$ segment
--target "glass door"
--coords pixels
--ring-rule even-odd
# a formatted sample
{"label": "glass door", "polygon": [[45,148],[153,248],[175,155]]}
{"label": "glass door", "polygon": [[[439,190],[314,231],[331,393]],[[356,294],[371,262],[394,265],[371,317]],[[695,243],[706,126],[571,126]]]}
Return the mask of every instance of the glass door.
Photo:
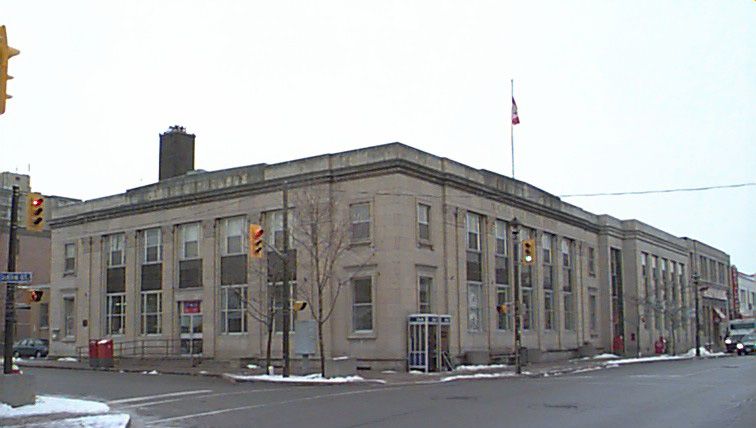
{"label": "glass door", "polygon": [[201,301],[185,301],[179,302],[180,310],[180,343],[182,355],[201,355],[203,342],[202,324]]}

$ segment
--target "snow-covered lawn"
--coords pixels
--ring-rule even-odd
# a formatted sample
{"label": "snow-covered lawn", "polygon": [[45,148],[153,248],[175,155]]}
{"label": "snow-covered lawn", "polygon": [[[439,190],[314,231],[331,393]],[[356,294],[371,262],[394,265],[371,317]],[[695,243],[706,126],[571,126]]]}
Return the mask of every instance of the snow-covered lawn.
{"label": "snow-covered lawn", "polygon": [[103,403],[94,401],[47,396],[37,396],[36,404],[22,406],[14,408],[6,404],[0,403],[0,418],[10,418],[41,415],[57,413],[82,414],[99,414],[109,412],[109,406]]}
{"label": "snow-covered lawn", "polygon": [[361,382],[369,382],[384,383],[386,381],[374,379],[367,380],[359,376],[336,377],[328,378],[324,378],[319,374],[313,374],[301,376],[297,376],[293,375],[285,378],[281,375],[246,375],[224,374],[227,378],[239,381],[258,381],[269,382],[292,383],[334,384],[339,384]]}

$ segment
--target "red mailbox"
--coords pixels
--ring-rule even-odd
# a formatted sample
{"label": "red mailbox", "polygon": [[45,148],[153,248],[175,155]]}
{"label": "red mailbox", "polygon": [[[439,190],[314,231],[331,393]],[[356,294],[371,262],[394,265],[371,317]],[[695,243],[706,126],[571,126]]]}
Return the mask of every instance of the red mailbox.
{"label": "red mailbox", "polygon": [[89,363],[90,367],[99,367],[98,343],[98,340],[89,340],[89,351],[88,355]]}
{"label": "red mailbox", "polygon": [[113,367],[113,339],[104,339],[97,342],[97,353],[99,361],[100,367]]}

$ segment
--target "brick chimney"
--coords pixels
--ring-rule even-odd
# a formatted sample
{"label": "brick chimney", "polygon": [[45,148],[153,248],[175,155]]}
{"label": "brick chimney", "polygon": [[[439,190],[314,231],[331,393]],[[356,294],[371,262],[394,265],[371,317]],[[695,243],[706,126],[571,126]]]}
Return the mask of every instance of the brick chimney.
{"label": "brick chimney", "polygon": [[170,127],[168,131],[160,135],[159,181],[183,175],[190,171],[194,170],[194,149],[195,135],[186,133],[185,127],[175,125]]}

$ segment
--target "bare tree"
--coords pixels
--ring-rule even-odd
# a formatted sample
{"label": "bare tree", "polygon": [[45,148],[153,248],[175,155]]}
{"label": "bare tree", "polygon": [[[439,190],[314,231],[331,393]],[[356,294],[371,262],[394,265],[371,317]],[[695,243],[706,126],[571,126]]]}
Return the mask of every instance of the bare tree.
{"label": "bare tree", "polygon": [[340,274],[339,267],[349,256],[356,257],[350,251],[350,237],[351,225],[348,213],[339,212],[340,205],[330,184],[327,188],[311,188],[299,190],[295,195],[296,215],[292,227],[295,246],[301,250],[309,261],[310,272],[308,280],[302,281],[297,288],[309,303],[310,312],[317,325],[318,344],[320,356],[320,373],[325,378],[325,359],[324,326],[332,316],[338,298],[343,287],[359,274],[373,255],[371,251],[367,258],[354,264],[357,267],[348,274]]}
{"label": "bare tree", "polygon": [[[278,310],[273,302],[274,295],[270,281],[260,281],[260,293],[248,292],[242,293],[241,288],[232,288],[236,296],[240,301],[246,315],[261,323],[265,327],[266,333],[265,369],[267,373],[271,365],[272,357],[272,344],[274,325],[275,320]],[[253,272],[263,278],[266,273],[262,267],[257,266],[252,268]],[[262,292],[263,288],[267,291]]]}
{"label": "bare tree", "polygon": [[[673,355],[677,354],[677,331],[689,317],[688,316],[689,307],[678,302],[671,302],[660,299],[658,300],[651,296],[647,296],[644,298],[632,298],[638,308],[639,318],[641,313],[643,313],[647,323],[652,313],[654,317],[664,316],[666,327],[671,333],[671,351]],[[638,330],[640,325],[640,318],[637,322]]]}

